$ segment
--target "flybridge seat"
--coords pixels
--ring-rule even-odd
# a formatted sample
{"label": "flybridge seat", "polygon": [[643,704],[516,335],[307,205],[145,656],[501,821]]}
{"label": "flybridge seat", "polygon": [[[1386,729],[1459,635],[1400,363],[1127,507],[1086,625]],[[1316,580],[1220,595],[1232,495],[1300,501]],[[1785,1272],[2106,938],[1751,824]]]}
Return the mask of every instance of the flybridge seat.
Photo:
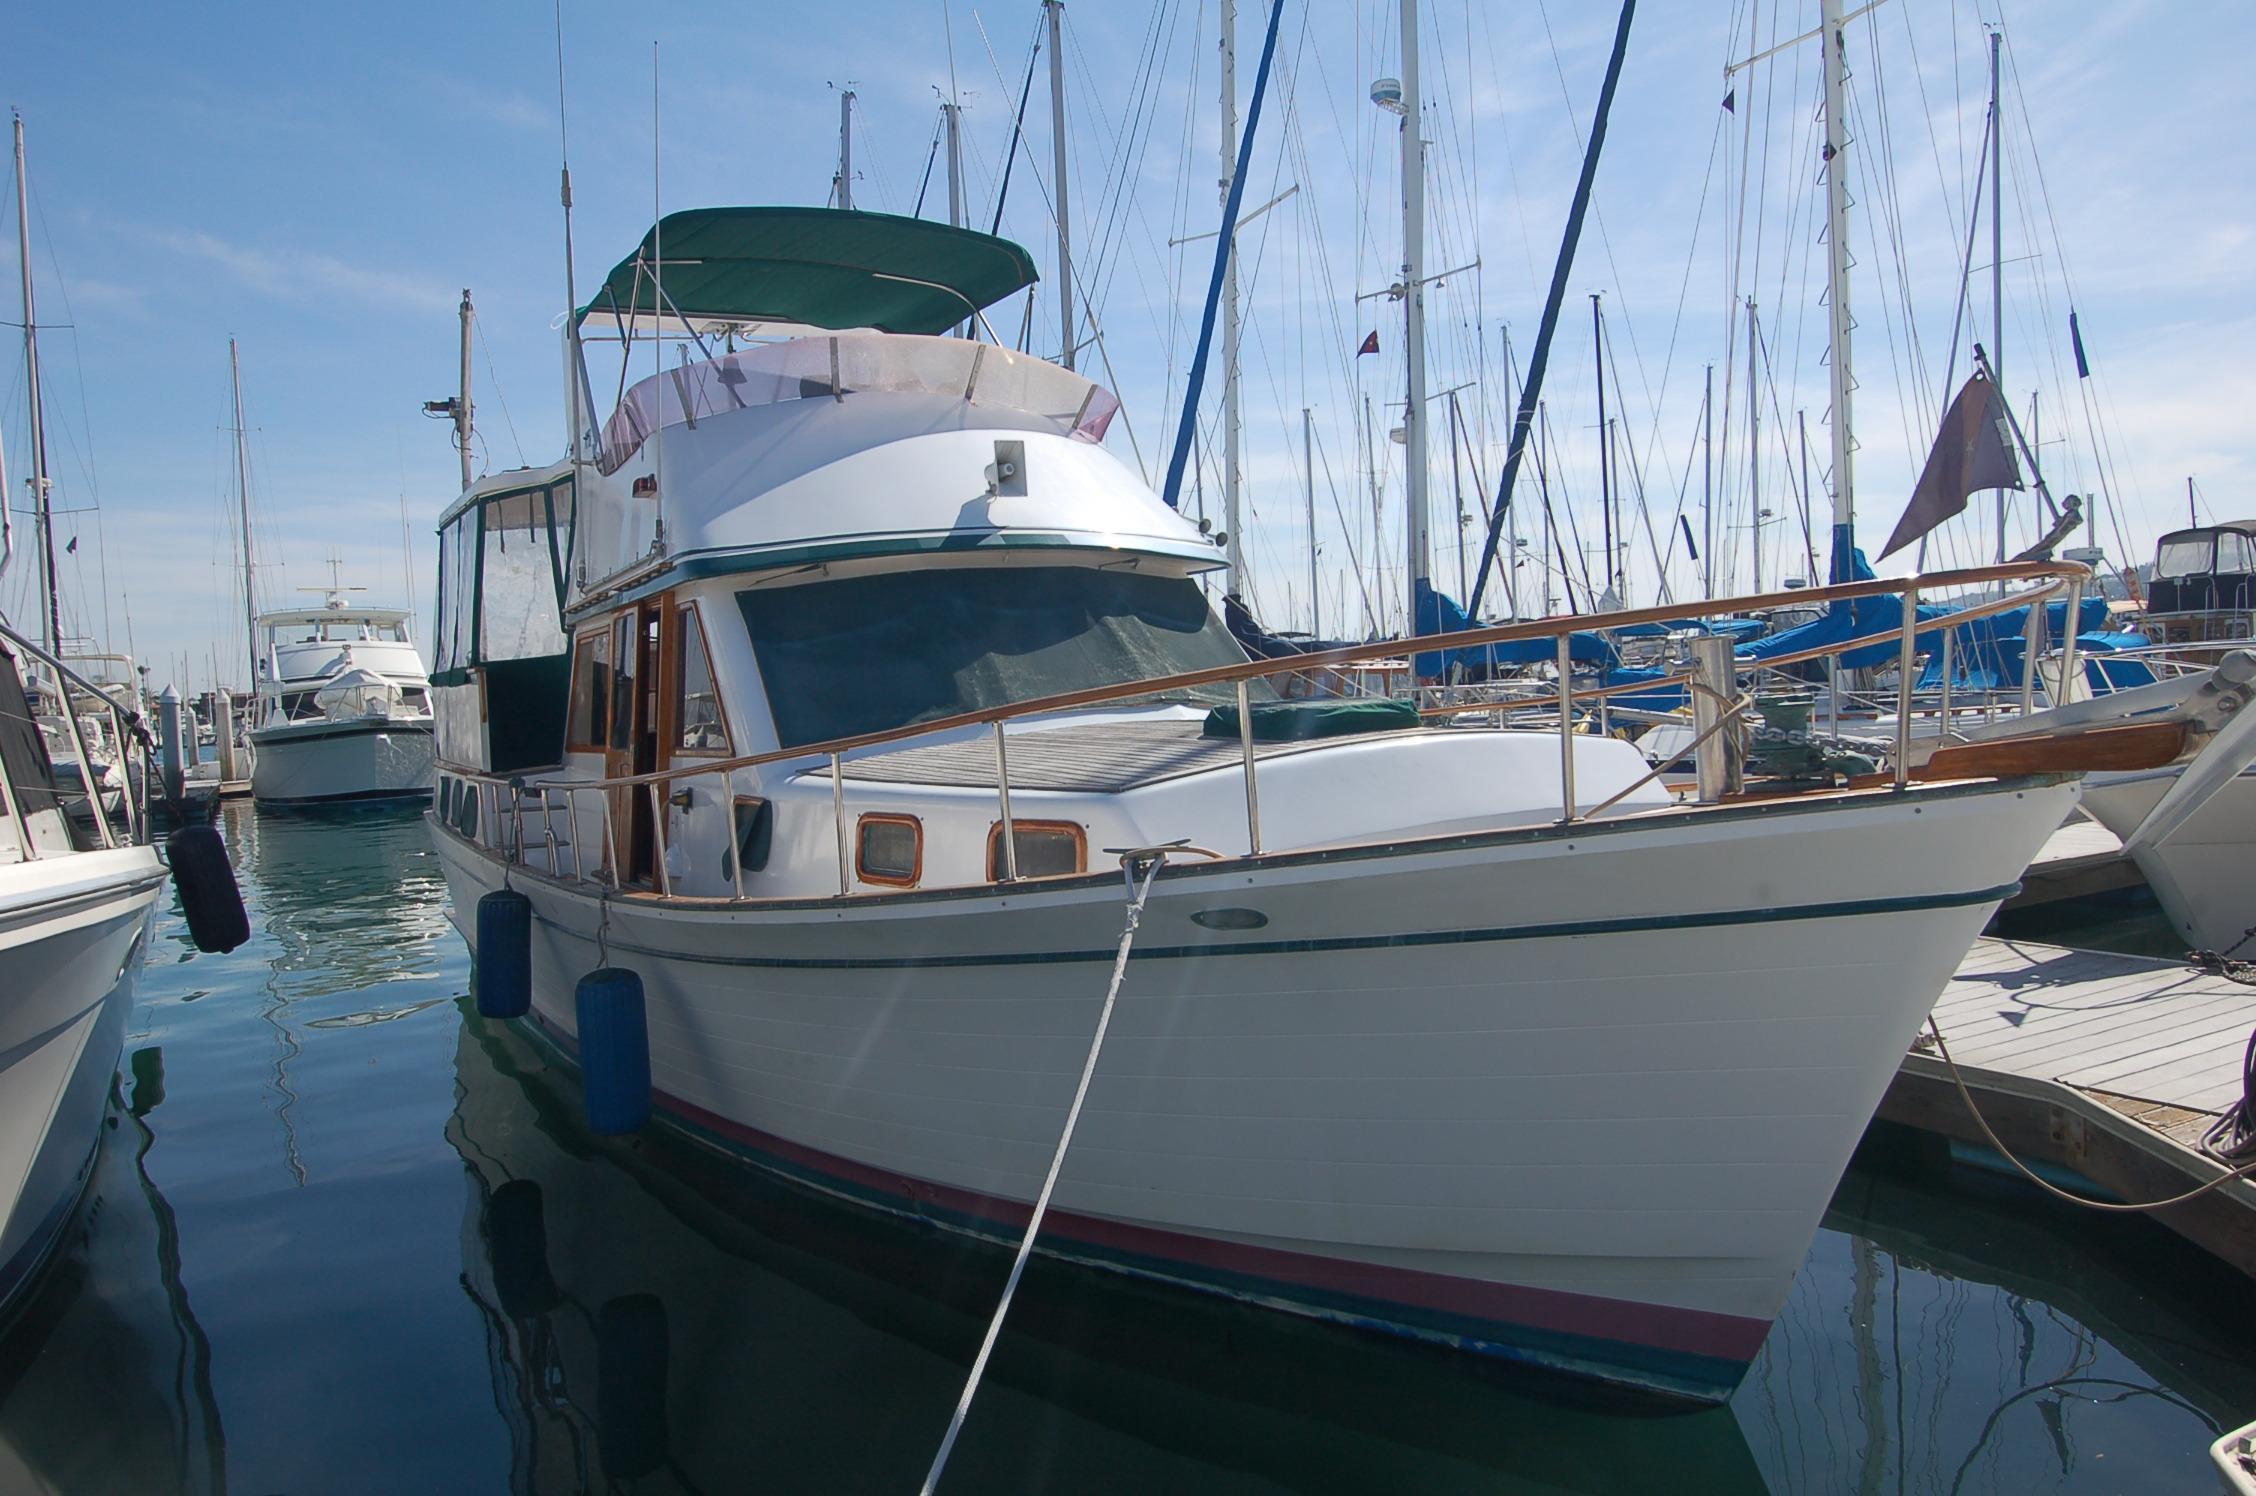
{"label": "flybridge seat", "polygon": [[655,431],[749,408],[805,399],[829,399],[874,392],[942,395],[1032,416],[1054,425],[1059,434],[1100,442],[1120,404],[1116,397],[1096,384],[1044,360],[991,345],[944,337],[863,332],[761,345],[649,376],[629,388],[604,428],[598,468],[607,476],[624,466]]}

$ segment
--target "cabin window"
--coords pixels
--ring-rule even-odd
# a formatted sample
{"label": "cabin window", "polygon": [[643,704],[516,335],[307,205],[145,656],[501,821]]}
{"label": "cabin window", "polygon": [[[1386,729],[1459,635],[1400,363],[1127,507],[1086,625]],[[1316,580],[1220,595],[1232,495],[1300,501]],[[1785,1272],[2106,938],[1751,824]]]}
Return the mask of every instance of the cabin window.
{"label": "cabin window", "polygon": [[2235,575],[2256,572],[2256,545],[2247,534],[2237,531],[2228,530],[2217,533],[2215,570],[2221,575]]}
{"label": "cabin window", "polygon": [[2160,546],[2157,564],[2157,575],[2168,578],[2202,576],[2211,573],[2215,538],[2207,532],[2196,535],[2166,539]]}
{"label": "cabin window", "polygon": [[411,713],[420,714],[430,711],[426,690],[419,687],[403,687],[401,692],[404,709]]}
{"label": "cabin window", "polygon": [[[1012,821],[1018,872],[1020,879],[1050,878],[1076,875],[1086,871],[1086,832],[1078,823],[1016,820]],[[999,821],[990,827],[988,839],[988,881],[1002,882],[1009,871],[1002,840],[1001,825]]]}
{"label": "cabin window", "polygon": [[581,636],[574,649],[568,746],[574,751],[601,751],[605,743],[609,713],[611,640],[608,632]]}
{"label": "cabin window", "polygon": [[636,614],[631,611],[616,620],[611,635],[612,655],[615,666],[611,680],[612,688],[609,699],[609,747],[616,751],[629,751],[633,746],[633,726],[635,719],[635,691],[637,664]]}
{"label": "cabin window", "polygon": [[679,653],[677,662],[675,716],[677,726],[675,752],[726,755],[730,746],[704,636],[695,607],[685,606],[677,610]]}
{"label": "cabin window", "polygon": [[722,876],[733,880],[738,864],[746,874],[762,871],[767,867],[772,847],[773,831],[773,813],[771,803],[762,797],[739,796],[734,799],[733,818],[734,844],[733,854],[724,854]]}
{"label": "cabin window", "polygon": [[907,887],[915,886],[921,875],[922,834],[919,819],[908,815],[873,813],[861,816],[857,829],[856,873],[859,879],[868,883]]}
{"label": "cabin window", "polygon": [[[1247,657],[1215,616],[1195,581],[1128,569],[1013,566],[930,568],[742,591],[738,596],[783,746],[791,746],[898,728],[966,711],[1003,706],[1046,695],[1241,662]],[[1235,699],[1232,686],[1211,686],[1170,695],[1207,706]],[[1271,688],[1257,680],[1249,688],[1259,700],[1273,699]]]}

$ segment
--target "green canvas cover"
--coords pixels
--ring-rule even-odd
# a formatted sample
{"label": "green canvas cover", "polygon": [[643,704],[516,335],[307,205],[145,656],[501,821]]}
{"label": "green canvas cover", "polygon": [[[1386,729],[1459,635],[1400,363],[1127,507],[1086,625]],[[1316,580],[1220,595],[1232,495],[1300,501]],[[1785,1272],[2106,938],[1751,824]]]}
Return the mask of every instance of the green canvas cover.
{"label": "green canvas cover", "polygon": [[[1265,742],[1298,741],[1383,732],[1403,731],[1424,725],[1416,706],[1407,701],[1386,699],[1255,702],[1250,707],[1253,739]],[[1233,704],[1211,708],[1205,720],[1202,736],[1236,738],[1241,734],[1237,708]]]}
{"label": "green canvas cover", "polygon": [[[999,237],[921,219],[867,212],[797,207],[718,207],[668,213],[630,256],[609,273],[577,320],[675,313],[690,320],[793,323],[832,329],[868,327],[891,333],[938,334],[1039,279],[1025,249]],[[652,274],[653,264],[663,275],[663,307]]]}

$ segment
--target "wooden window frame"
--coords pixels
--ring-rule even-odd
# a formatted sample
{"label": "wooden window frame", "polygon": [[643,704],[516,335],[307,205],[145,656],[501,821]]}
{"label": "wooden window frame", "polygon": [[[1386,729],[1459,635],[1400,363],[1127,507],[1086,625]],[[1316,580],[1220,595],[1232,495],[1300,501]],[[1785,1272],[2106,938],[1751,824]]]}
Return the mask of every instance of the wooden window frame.
{"label": "wooden window frame", "polygon": [[[707,633],[703,628],[701,613],[695,601],[683,601],[676,606],[676,640],[670,661],[668,694],[671,705],[671,742],[665,751],[668,758],[728,758],[734,756],[733,739]],[[712,688],[714,704],[723,743],[721,748],[692,749],[681,746],[683,719],[687,706],[684,652],[692,629],[694,630]]]}
{"label": "wooden window frame", "polygon": [[[607,751],[610,705],[610,683],[607,677],[601,684],[600,700],[591,695],[590,704],[601,709],[604,718],[603,731],[593,740],[575,737],[577,709],[580,705],[581,669],[583,657],[593,658],[599,645],[609,648],[609,627],[580,633],[573,638],[568,688],[566,753],[602,753]],[[591,673],[588,683],[592,693],[596,686]]]}
{"label": "wooden window frame", "polygon": [[[1016,830],[1058,832],[1069,834],[1075,843],[1077,868],[1070,874],[1021,875],[1020,881],[1032,881],[1034,877],[1051,878],[1084,875],[1088,870],[1087,828],[1076,822],[1013,817],[1011,824]],[[1003,822],[998,819],[990,824],[987,842],[985,870],[989,873],[988,883],[1004,882],[1007,869],[1001,858],[1001,841]]]}
{"label": "wooden window frame", "polygon": [[[921,882],[924,847],[924,835],[920,818],[912,814],[897,812],[864,812],[857,818],[854,841],[854,867],[857,881],[879,886],[913,888]],[[912,829],[915,839],[915,858],[910,875],[904,878],[889,874],[873,873],[867,869],[864,857],[864,830],[874,824],[905,824]]]}

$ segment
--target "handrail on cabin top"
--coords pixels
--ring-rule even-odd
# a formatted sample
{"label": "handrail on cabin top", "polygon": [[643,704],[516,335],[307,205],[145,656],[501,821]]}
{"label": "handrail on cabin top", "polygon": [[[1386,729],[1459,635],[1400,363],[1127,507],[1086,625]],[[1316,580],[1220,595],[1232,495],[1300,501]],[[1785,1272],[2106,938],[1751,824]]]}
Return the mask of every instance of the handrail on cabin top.
{"label": "handrail on cabin top", "polygon": [[[843,753],[970,726],[993,725],[1001,749],[1002,724],[1022,717],[1145,697],[1207,684],[1235,683],[1238,687],[1251,855],[1259,856],[1260,844],[1254,761],[1244,687],[1248,680],[1400,654],[1406,641],[1389,640],[1060,693],[872,733],[727,759],[705,759],[644,774],[593,779],[535,780],[480,771],[452,770],[462,780],[508,788],[514,800],[528,790],[540,792],[545,817],[549,792],[562,790],[573,808],[581,791],[598,792],[610,868],[618,866],[609,792],[648,787],[655,822],[663,817],[656,787],[674,779],[719,773],[733,794],[735,770],[773,763],[827,759],[838,826],[841,895],[852,892],[843,803]],[[1706,611],[1741,611],[1768,606],[1901,594],[1905,601],[1899,648],[1898,790],[1908,785],[1910,669],[1919,635],[1946,631],[1972,620],[2030,603],[2032,636],[2039,627],[2033,604],[2066,587],[2072,605],[2091,573],[2079,563],[2012,562],[1912,579],[1880,579],[1719,600]],[[1556,702],[1560,709],[1562,820],[1571,823],[1583,814],[1575,802],[1572,719],[1576,696],[1592,699],[1689,680],[1689,674],[1577,692],[1572,685],[1568,637],[1594,622],[1588,615],[1571,615],[1418,638],[1412,647],[1422,653],[1549,637],[1559,640],[1560,689],[1548,697],[1489,703],[1465,710],[1516,710]],[[1919,621],[1915,608],[1920,592],[1991,581],[2047,582],[2020,595],[2007,594],[1936,619]],[[1755,663],[1760,668],[1818,658],[1873,644],[1878,636],[1863,636]],[[1603,616],[1609,628],[1687,617],[1686,607],[1633,609]],[[998,751],[998,792],[1006,826],[1010,821],[1006,761]],[[2023,694],[2033,687],[2034,652],[2025,660]],[[670,894],[670,874],[658,871],[661,896]],[[1017,882],[1016,865],[1007,865],[1003,882]],[[741,899],[741,870],[732,868],[732,881]]]}
{"label": "handrail on cabin top", "polygon": [[[449,768],[464,780],[535,789],[621,789],[680,777],[826,757],[943,732],[1065,710],[1109,704],[1189,688],[1287,674],[1399,655],[1408,647],[1420,654],[1560,636],[1601,626],[1611,628],[1683,618],[1698,613],[1742,612],[1766,607],[1918,592],[2000,581],[2049,580],[2055,585],[2024,596],[1977,605],[1945,619],[1920,621],[1915,632],[1928,633],[2049,595],[2070,580],[2090,577],[2089,567],[2069,562],[2010,562],[1910,579],[1879,579],[1716,600],[1705,607],[1681,604],[1596,615],[1567,615],[1403,640],[1377,641],[1054,694],[1000,706],[958,713],[890,729],[632,775],[598,779],[525,780],[522,776]],[[1865,636],[1792,657],[1799,659],[1871,646],[1877,636]],[[1609,688],[1593,688],[1573,695],[1593,698]],[[1659,682],[1640,682],[1633,688],[1648,689]]]}

